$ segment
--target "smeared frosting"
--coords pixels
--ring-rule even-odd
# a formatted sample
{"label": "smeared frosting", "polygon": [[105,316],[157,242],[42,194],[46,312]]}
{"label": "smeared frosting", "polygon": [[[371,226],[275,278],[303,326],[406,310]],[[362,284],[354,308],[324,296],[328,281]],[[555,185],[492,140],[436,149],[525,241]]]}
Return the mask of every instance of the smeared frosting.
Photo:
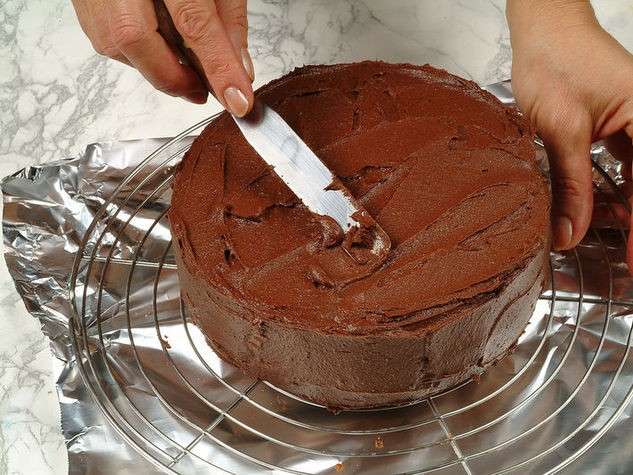
{"label": "smeared frosting", "polygon": [[229,117],[224,115],[205,130],[188,153],[175,188],[173,216],[182,226],[196,271],[247,308],[302,326],[331,330],[365,332],[423,321],[445,306],[454,306],[502,286],[506,275],[514,271],[543,244],[548,224],[547,188],[534,160],[531,131],[515,111],[506,108],[473,84],[428,67],[398,66],[367,62],[352,68],[344,66],[302,68],[260,90],[259,97],[282,115],[387,232],[392,242],[391,252],[383,266],[357,279],[352,262],[338,246],[328,246],[332,231],[307,210],[246,142]]}
{"label": "smeared frosting", "polygon": [[524,118],[472,83],[428,66],[393,65],[374,61],[345,65],[303,67],[259,89],[258,97],[278,112],[326,164],[388,234],[392,247],[380,266],[357,268],[346,253],[336,226],[308,211],[247,143],[226,113],[207,127],[188,152],[175,180],[170,218],[175,241],[183,296],[192,316],[221,356],[254,376],[264,378],[311,399],[336,407],[367,407],[420,397],[472,376],[507,352],[524,327],[543,282],[549,244],[549,189],[534,157],[532,131]]}

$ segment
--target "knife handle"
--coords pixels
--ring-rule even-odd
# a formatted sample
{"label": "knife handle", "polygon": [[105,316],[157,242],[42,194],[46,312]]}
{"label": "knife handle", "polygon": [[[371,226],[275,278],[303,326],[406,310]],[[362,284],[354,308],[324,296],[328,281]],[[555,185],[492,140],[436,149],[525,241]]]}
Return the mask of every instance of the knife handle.
{"label": "knife handle", "polygon": [[215,97],[213,90],[207,78],[201,63],[195,53],[191,48],[187,47],[181,35],[176,28],[169,12],[163,0],[154,0],[154,6],[156,14],[158,26],[157,30],[176,54],[182,63],[191,67],[195,72],[211,94]]}

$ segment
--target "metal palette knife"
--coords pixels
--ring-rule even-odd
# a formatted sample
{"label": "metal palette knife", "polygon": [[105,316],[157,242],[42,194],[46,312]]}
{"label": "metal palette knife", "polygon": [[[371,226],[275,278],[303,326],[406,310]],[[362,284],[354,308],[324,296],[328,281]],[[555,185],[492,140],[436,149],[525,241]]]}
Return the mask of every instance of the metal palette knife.
{"label": "metal palette knife", "polygon": [[354,232],[363,229],[371,230],[371,242],[367,250],[373,254],[383,256],[388,252],[391,244],[388,235],[358,203],[326,166],[281,117],[273,110],[260,101],[255,101],[254,107],[251,113],[243,118],[233,117],[246,139],[255,150],[303,203],[311,211],[315,214],[332,217],[345,233]]}

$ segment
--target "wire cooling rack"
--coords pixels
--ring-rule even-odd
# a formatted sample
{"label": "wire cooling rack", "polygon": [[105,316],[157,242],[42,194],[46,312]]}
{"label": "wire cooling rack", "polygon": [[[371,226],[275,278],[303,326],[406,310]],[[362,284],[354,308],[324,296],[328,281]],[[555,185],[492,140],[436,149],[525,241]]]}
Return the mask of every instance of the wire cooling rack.
{"label": "wire cooling rack", "polygon": [[[574,463],[609,431],[623,417],[633,396],[633,363],[630,356],[633,292],[623,260],[626,238],[624,230],[616,226],[616,212],[608,199],[604,207],[614,218],[609,229],[593,230],[578,248],[566,254],[551,254],[552,285],[541,296],[533,316],[514,353],[489,370],[480,378],[427,399],[396,407],[334,414],[319,406],[300,399],[265,382],[249,378],[215,356],[181,304],[167,218],[174,167],[190,144],[188,137],[208,123],[213,117],[187,130],[154,152],[117,187],[87,230],[71,276],[75,314],[70,323],[76,357],[87,388],[111,424],[130,445],[159,469],[171,473],[467,473],[555,473]],[[594,161],[596,194],[621,197],[609,175]]]}

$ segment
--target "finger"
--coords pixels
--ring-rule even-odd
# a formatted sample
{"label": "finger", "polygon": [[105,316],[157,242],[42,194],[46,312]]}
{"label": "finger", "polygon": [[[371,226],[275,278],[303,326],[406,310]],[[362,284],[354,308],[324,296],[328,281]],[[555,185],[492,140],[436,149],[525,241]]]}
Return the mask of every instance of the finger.
{"label": "finger", "polygon": [[633,230],[633,214],[630,213],[630,209],[633,208],[633,197],[628,197],[629,207],[626,211],[628,215],[629,224],[628,229],[629,227],[627,246],[626,260],[630,274],[633,274],[633,232],[630,231]]}
{"label": "finger", "polygon": [[94,1],[80,0],[73,0],[73,4],[80,26],[90,41],[94,49],[98,54],[109,57],[126,64],[130,64],[125,57],[111,41],[109,38],[109,29],[106,22],[98,22],[94,19],[105,18],[104,5],[103,0]]}
{"label": "finger", "polygon": [[216,96],[228,111],[239,117],[243,116],[251,109],[253,102],[253,94],[250,79],[242,64],[241,60],[236,54],[215,5],[207,0],[166,0],[165,2],[176,27],[183,38],[185,45],[191,49],[198,59],[203,70]]}
{"label": "finger", "polygon": [[598,229],[607,228],[607,229],[620,227],[624,229],[628,229],[630,225],[630,216],[626,208],[620,201],[613,197],[609,197],[609,200],[594,200],[594,204],[593,208],[591,226]]}
{"label": "finger", "polygon": [[246,0],[216,0],[218,14],[223,22],[229,38],[236,54],[241,60],[244,67],[252,83],[254,79],[254,69],[252,60],[248,50],[248,25]]}
{"label": "finger", "polygon": [[[594,195],[593,209],[591,226],[597,228],[609,228],[617,226],[627,229],[629,228],[630,214],[625,203],[630,203],[633,199],[633,183],[630,179],[614,188],[602,188],[600,193]],[[624,174],[624,168],[621,173]]]}
{"label": "finger", "polygon": [[591,123],[588,117],[574,115],[574,122],[566,121],[556,121],[555,127],[550,127],[540,132],[545,144],[549,159],[554,200],[552,215],[553,247],[558,250],[570,249],[578,243],[585,234],[590,224],[592,212],[592,175],[590,158],[591,136]]}
{"label": "finger", "polygon": [[[628,215],[629,225],[628,227],[629,229],[627,245],[627,253],[626,261],[629,269],[629,273],[633,275],[633,232],[630,231],[633,229],[633,214],[630,214],[630,210],[626,210]],[[633,208],[633,197],[629,197],[629,209]]]}
{"label": "finger", "polygon": [[114,43],[129,61],[155,88],[172,96],[181,96],[195,103],[205,103],[207,96],[206,89],[192,69],[181,64],[173,51],[157,31],[158,24],[152,2],[147,0],[109,0],[112,9],[109,19],[110,34]]}
{"label": "finger", "polygon": [[[632,158],[633,156],[633,107],[629,107],[629,111],[625,120],[624,132],[627,134],[625,138],[621,132],[617,137],[607,142],[610,151],[618,158],[626,163],[626,170],[629,174],[627,178],[631,177],[633,162]],[[633,274],[633,234],[630,229],[633,229],[633,214],[629,215],[629,233],[627,247],[627,263],[629,268],[629,272]],[[629,196],[629,200],[630,208],[633,207],[633,196]],[[631,106],[631,101],[628,102],[629,106]]]}
{"label": "finger", "polygon": [[[631,165],[633,162],[633,146],[631,137],[623,130],[605,138],[604,141],[607,149],[612,156],[623,164],[622,173],[624,179],[628,182],[632,181],[631,170]],[[633,137],[633,128],[630,133]]]}

